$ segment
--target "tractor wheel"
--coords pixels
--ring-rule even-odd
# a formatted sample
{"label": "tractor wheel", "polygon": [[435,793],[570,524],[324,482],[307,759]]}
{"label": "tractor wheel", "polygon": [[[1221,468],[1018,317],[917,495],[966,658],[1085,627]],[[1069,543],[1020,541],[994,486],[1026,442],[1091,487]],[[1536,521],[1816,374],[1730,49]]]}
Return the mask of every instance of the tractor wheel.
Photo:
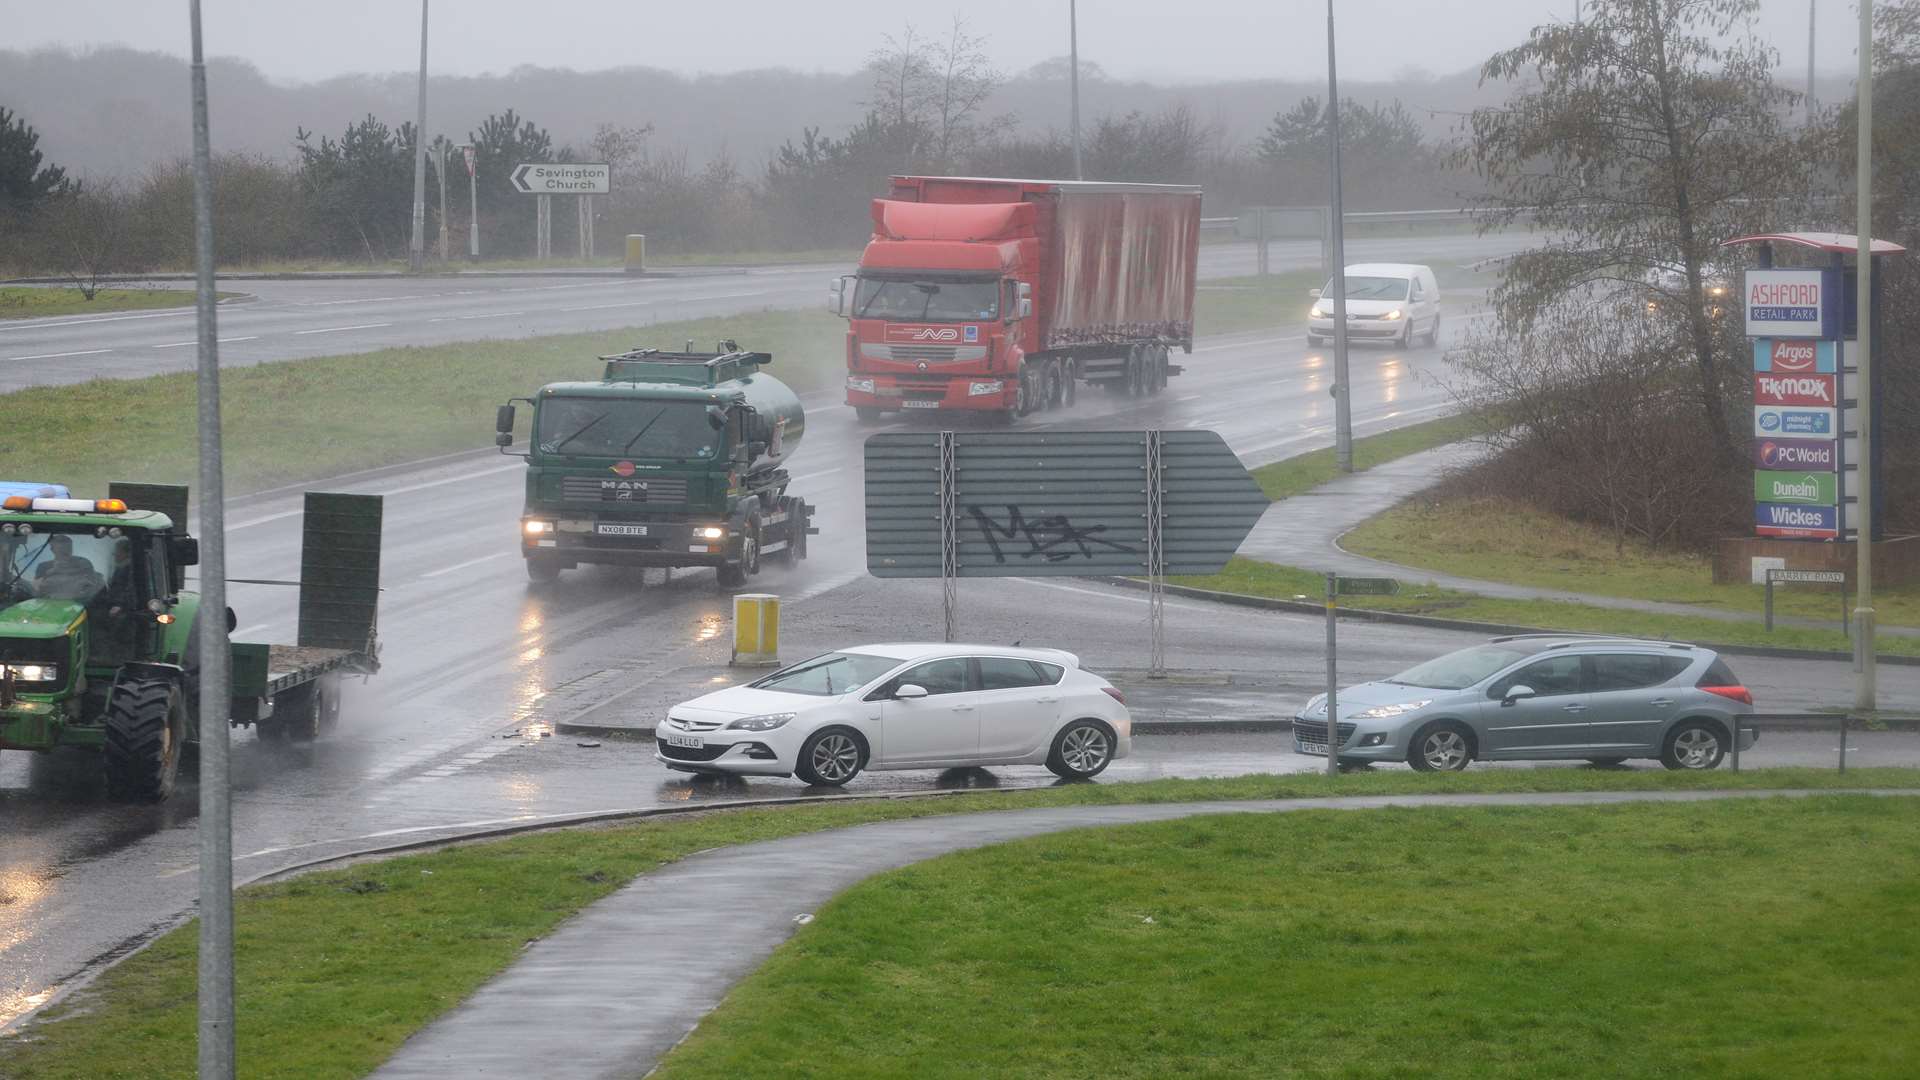
{"label": "tractor wheel", "polygon": [[169,679],[130,677],[119,682],[111,692],[105,720],[104,764],[109,797],[120,802],[158,802],[167,798],[174,788],[186,735],[186,707],[178,684]]}

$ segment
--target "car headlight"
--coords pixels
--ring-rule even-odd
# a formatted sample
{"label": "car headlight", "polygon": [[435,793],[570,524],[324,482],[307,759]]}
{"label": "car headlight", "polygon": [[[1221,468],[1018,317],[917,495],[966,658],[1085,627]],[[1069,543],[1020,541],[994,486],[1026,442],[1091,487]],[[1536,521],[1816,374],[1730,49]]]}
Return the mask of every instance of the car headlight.
{"label": "car headlight", "polygon": [[1004,382],[1000,380],[970,382],[968,392],[970,396],[979,396],[999,394],[1004,391]]}
{"label": "car headlight", "polygon": [[850,377],[846,381],[846,385],[849,390],[872,394],[875,390],[875,380],[869,377]]}
{"label": "car headlight", "polygon": [[1431,703],[1431,699],[1418,701],[1376,706],[1352,715],[1350,719],[1358,720],[1391,718],[1421,709]]}
{"label": "car headlight", "polygon": [[795,718],[796,714],[791,712],[743,717],[728,724],[727,728],[732,730],[763,731],[771,730],[784,726]]}
{"label": "car headlight", "polygon": [[1315,305],[1310,310],[1310,318],[1326,318],[1328,313],[1319,305]]}
{"label": "car headlight", "polygon": [[1380,317],[1384,320],[1391,321],[1397,320],[1403,317],[1403,312],[1398,309],[1392,309]]}
{"label": "car headlight", "polygon": [[534,520],[529,520],[523,523],[523,531],[529,535],[552,533],[555,527],[553,522]]}
{"label": "car headlight", "polygon": [[12,665],[0,665],[0,672],[11,674],[16,680],[24,682],[55,682],[58,678],[58,666],[51,664],[16,664]]}
{"label": "car headlight", "polygon": [[696,538],[712,540],[723,539],[726,535],[726,528],[717,526],[696,527],[692,532]]}

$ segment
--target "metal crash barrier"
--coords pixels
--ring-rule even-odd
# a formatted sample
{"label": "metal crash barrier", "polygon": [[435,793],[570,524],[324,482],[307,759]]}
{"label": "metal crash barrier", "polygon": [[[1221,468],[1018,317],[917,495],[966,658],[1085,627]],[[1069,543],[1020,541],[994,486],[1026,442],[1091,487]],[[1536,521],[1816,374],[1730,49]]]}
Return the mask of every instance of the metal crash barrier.
{"label": "metal crash barrier", "polygon": [[1753,714],[1736,718],[1732,739],[1731,766],[1736,773],[1741,769],[1740,735],[1743,730],[1751,730],[1757,734],[1765,727],[1787,728],[1803,728],[1817,724],[1837,727],[1840,738],[1838,757],[1838,772],[1846,772],[1847,739],[1854,722],[1850,715],[1826,713],[1771,713],[1767,714]]}

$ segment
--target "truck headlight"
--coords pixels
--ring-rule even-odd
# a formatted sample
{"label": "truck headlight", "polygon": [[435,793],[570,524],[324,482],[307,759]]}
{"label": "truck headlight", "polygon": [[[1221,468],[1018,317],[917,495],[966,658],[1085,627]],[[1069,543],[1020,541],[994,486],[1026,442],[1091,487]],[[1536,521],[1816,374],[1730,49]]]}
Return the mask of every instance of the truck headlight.
{"label": "truck headlight", "polygon": [[1004,391],[1004,380],[988,380],[984,381],[970,382],[968,392],[970,396],[980,396],[1000,394]]}
{"label": "truck headlight", "polygon": [[24,682],[54,682],[58,680],[58,666],[51,664],[15,664],[11,665],[0,665],[0,671],[11,674],[16,680]]}
{"label": "truck headlight", "polygon": [[855,377],[849,376],[846,381],[847,390],[871,394],[875,392],[875,380],[870,377]]}
{"label": "truck headlight", "polygon": [[696,538],[712,540],[724,539],[726,535],[726,528],[717,526],[696,527],[692,532]]}
{"label": "truck headlight", "polygon": [[1377,706],[1352,715],[1349,719],[1359,720],[1392,718],[1420,709],[1431,703],[1431,699]]}
{"label": "truck headlight", "polygon": [[552,533],[555,528],[554,523],[540,520],[529,520],[524,522],[523,529],[527,535],[535,535]]}
{"label": "truck headlight", "polygon": [[791,712],[766,714],[738,719],[728,724],[727,728],[731,730],[766,731],[780,728],[795,718],[796,714]]}

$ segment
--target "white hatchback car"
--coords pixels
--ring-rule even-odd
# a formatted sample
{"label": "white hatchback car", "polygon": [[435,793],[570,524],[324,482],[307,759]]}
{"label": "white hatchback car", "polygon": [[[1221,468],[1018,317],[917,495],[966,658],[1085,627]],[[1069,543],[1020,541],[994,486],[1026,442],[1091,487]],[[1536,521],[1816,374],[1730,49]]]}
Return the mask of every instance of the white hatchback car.
{"label": "white hatchback car", "polygon": [[812,785],[842,786],[864,769],[885,770],[1043,764],[1062,778],[1091,778],[1131,751],[1131,720],[1122,695],[1105,680],[1081,669],[1075,655],[1057,650],[954,644],[873,644],[817,656],[745,685],[724,689],[674,706],[656,730],[656,761],[685,772],[795,777]]}
{"label": "white hatchback car", "polygon": [[[1439,286],[1431,268],[1422,264],[1350,264],[1344,275],[1348,340],[1388,340],[1405,349],[1418,341],[1430,346],[1439,341],[1443,316]],[[1334,281],[1330,278],[1324,288],[1309,293],[1315,301],[1309,312],[1307,340],[1309,347],[1319,347],[1332,339],[1334,332]]]}

